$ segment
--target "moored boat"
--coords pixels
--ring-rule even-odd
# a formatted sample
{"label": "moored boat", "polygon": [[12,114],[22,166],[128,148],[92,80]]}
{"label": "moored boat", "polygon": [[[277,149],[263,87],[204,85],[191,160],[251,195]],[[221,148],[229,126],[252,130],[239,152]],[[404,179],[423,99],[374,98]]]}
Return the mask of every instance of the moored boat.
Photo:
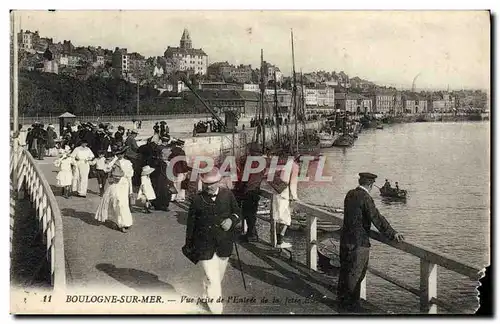
{"label": "moored boat", "polygon": [[321,148],[325,148],[333,146],[333,144],[337,136],[326,133],[321,133],[319,134],[320,146]]}
{"label": "moored boat", "polygon": [[318,261],[319,265],[323,267],[323,268],[328,267],[340,268],[340,255],[339,242],[333,238],[328,238],[318,243],[317,251],[318,255]]}
{"label": "moored boat", "polygon": [[334,140],[333,146],[342,147],[349,147],[353,145],[354,143],[354,138],[351,136],[347,134],[339,136],[335,141]]}
{"label": "moored boat", "polygon": [[384,197],[396,198],[401,199],[406,199],[407,195],[407,191],[406,190],[398,189],[390,187],[388,188],[384,187],[380,187],[382,188],[379,188],[381,196]]}

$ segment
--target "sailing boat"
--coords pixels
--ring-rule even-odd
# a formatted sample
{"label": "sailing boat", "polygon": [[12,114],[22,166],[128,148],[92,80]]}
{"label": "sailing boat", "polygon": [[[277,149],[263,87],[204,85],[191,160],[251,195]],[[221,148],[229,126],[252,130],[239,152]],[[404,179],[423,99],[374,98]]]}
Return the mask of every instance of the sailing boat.
{"label": "sailing boat", "polygon": [[[301,93],[299,105],[297,103],[297,83],[295,67],[293,33],[292,29],[291,34],[293,78],[293,94],[292,92],[295,128],[295,140],[294,151],[296,154],[314,156],[316,160],[321,156],[320,151],[320,141],[314,130],[306,128],[305,119],[305,106],[306,108],[304,90],[303,76],[301,73]],[[298,125],[299,118],[301,120],[302,134],[299,134]]]}
{"label": "sailing boat", "polygon": [[[346,108],[346,104],[344,104],[344,105],[341,118],[342,118],[342,134],[334,141],[333,146],[340,147],[349,147],[353,145],[354,143],[355,138],[349,131],[347,127],[348,119]],[[348,89],[347,86],[347,81],[345,85],[346,91],[346,102],[347,100]]]}

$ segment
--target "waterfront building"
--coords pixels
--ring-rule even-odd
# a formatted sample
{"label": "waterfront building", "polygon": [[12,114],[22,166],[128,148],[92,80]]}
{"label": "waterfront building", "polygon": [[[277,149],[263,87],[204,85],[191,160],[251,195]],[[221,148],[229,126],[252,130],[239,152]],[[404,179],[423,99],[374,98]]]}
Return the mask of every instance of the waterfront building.
{"label": "waterfront building", "polygon": [[233,83],[219,82],[201,82],[199,85],[199,89],[202,90],[243,90],[243,86],[238,84]]}
{"label": "waterfront building", "polygon": [[408,93],[410,94],[405,94],[403,97],[403,103],[404,111],[405,113],[414,114],[423,113],[428,111],[427,107],[427,103],[428,101],[423,97],[415,93]]}
{"label": "waterfront building", "polygon": [[256,92],[260,92],[260,88],[259,84],[245,83],[247,84],[243,84],[243,90],[248,91]]}
{"label": "waterfront building", "polygon": [[206,75],[208,66],[208,55],[201,49],[196,49],[192,47],[192,41],[189,34],[188,30],[184,29],[183,33],[180,40],[180,47],[172,47],[168,46],[164,53],[164,57],[168,59],[174,59],[178,60],[179,64],[179,71],[190,71],[195,74]]}
{"label": "waterfront building", "polygon": [[[198,93],[205,101],[208,105],[218,113],[223,113],[226,111],[233,111],[242,116],[251,117],[255,117],[259,104],[260,98],[259,93],[241,90],[228,90],[224,91],[212,90],[199,90]],[[194,96],[192,93],[188,92],[186,95],[190,97],[197,107],[198,105],[200,110],[204,109],[199,101]],[[268,114],[272,111],[268,110]]]}
{"label": "waterfront building", "polygon": [[432,111],[435,112],[449,112],[453,111],[456,107],[455,97],[454,97],[447,93],[443,93],[445,94],[438,94],[434,96],[432,102],[431,101],[432,107]]}
{"label": "waterfront building", "polygon": [[379,113],[386,114],[394,112],[395,98],[394,99],[395,92],[388,90],[378,90],[371,95],[373,105],[372,109],[374,113]]}
{"label": "waterfront building", "polygon": [[325,86],[327,85],[321,85],[321,84],[317,86],[318,100],[317,98],[318,106],[319,107],[327,107],[330,109],[334,109],[335,105],[335,91],[333,87]]}
{"label": "waterfront building", "polygon": [[341,92],[335,94],[335,108],[338,109],[348,111],[348,112],[360,114],[371,113],[373,112],[372,103],[372,98],[364,96],[360,94],[354,93],[349,93]]}

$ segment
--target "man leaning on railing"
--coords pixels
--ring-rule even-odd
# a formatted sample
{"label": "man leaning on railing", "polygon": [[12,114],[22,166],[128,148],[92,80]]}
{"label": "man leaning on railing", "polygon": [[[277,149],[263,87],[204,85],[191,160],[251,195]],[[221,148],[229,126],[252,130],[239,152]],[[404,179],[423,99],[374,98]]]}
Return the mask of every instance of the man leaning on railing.
{"label": "man leaning on railing", "polygon": [[371,173],[359,173],[359,186],[355,189],[349,191],[346,196],[344,202],[344,217],[342,231],[340,241],[340,268],[337,291],[337,297],[339,302],[340,310],[347,312],[360,312],[360,296],[361,284],[365,276],[368,267],[370,243],[369,238],[372,223],[376,226],[379,231],[390,240],[395,240],[399,242],[404,240],[403,235],[396,232],[385,218],[379,212],[375,205],[370,193],[377,176]]}

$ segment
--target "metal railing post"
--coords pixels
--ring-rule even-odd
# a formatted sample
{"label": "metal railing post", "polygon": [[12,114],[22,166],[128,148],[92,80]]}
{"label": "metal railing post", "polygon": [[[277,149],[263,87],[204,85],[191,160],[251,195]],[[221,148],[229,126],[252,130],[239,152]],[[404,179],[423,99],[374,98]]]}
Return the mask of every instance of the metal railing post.
{"label": "metal railing post", "polygon": [[273,216],[273,211],[274,205],[272,200],[271,198],[270,207],[270,235],[271,245],[274,247],[278,246],[277,245],[277,225],[276,221]]}
{"label": "metal railing post", "polygon": [[360,287],[360,299],[362,299],[366,300],[367,298],[367,291],[366,286],[367,274],[369,273],[366,273],[365,276],[362,281]]}
{"label": "metal railing post", "polygon": [[317,271],[317,217],[313,215],[308,214],[307,217],[307,247],[306,245],[307,251],[307,264],[309,269]]}
{"label": "metal railing post", "polygon": [[420,263],[420,310],[422,313],[437,314],[437,305],[431,301],[432,299],[437,297],[437,265],[429,262],[421,258]]}

